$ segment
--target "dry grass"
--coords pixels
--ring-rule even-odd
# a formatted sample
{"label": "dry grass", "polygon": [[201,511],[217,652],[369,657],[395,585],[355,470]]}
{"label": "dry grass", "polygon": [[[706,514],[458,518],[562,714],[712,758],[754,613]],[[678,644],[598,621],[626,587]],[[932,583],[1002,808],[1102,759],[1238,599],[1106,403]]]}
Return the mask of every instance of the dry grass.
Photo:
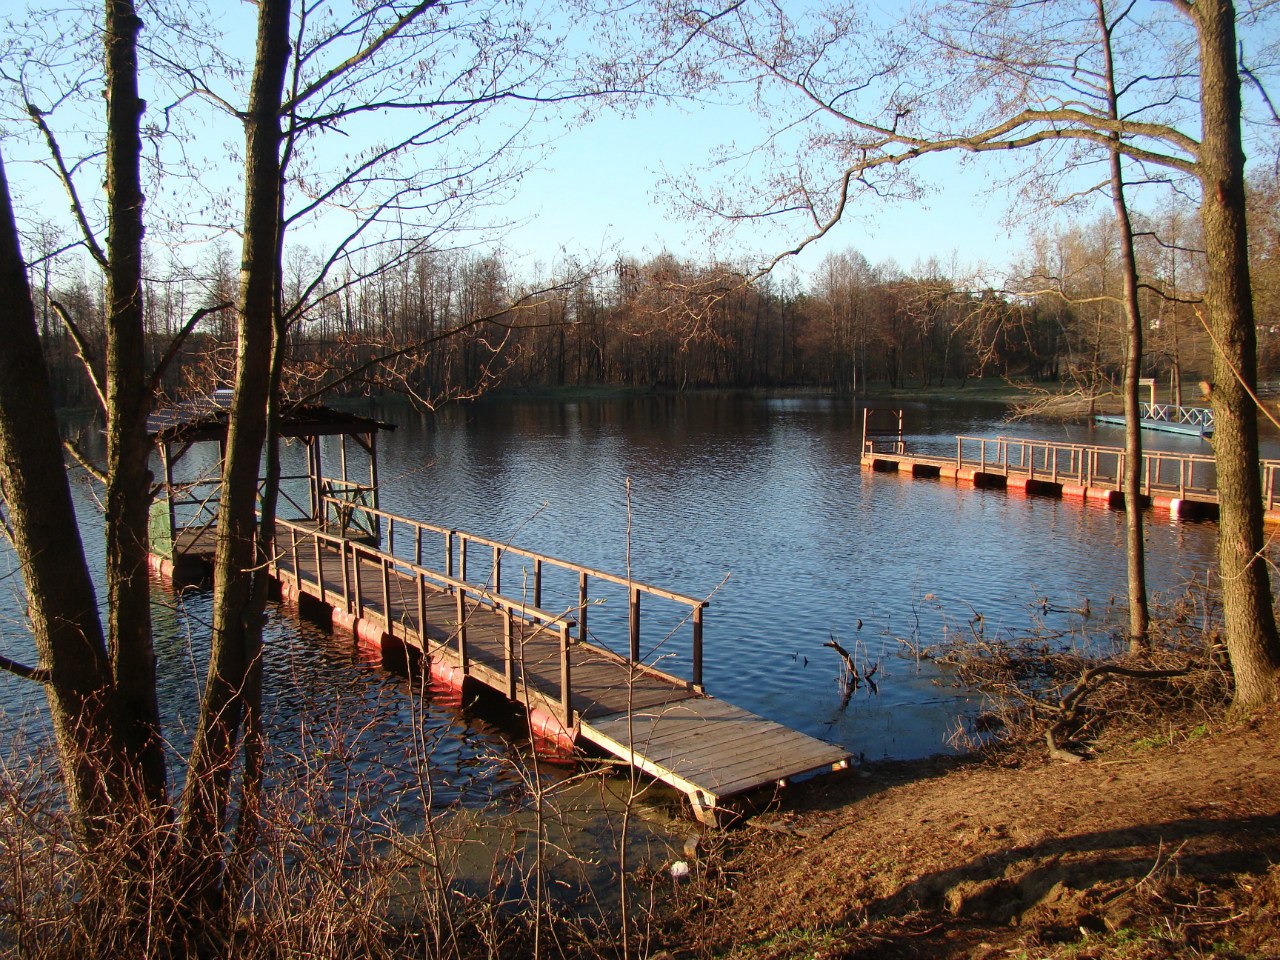
{"label": "dry grass", "polygon": [[[300,763],[265,792],[242,891],[195,931],[183,926],[184,904],[172,865],[174,830],[168,816],[121,825],[90,851],[75,837],[57,785],[57,765],[50,751],[13,741],[0,766],[0,955],[40,960],[98,957],[205,957],[256,960],[418,957],[463,958],[504,955],[551,957],[633,955],[644,942],[658,886],[632,882],[628,931],[617,925],[618,876],[608,868],[618,853],[600,849],[602,835],[615,845],[624,842],[613,822],[580,830],[584,807],[607,782],[596,772],[543,783],[535,770],[522,770],[530,785],[523,802],[500,811],[437,807],[418,830],[389,824],[385,806],[358,783],[337,791],[323,762]],[[396,783],[393,788],[432,811],[429,763]],[[661,875],[641,868],[640,879]]]}

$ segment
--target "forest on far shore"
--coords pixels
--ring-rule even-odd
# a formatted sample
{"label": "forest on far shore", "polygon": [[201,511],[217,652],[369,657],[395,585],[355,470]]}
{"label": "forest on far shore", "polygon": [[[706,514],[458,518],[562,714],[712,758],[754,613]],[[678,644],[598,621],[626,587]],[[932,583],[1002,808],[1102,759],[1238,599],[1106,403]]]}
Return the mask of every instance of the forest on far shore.
{"label": "forest on far shore", "polygon": [[[295,399],[402,392],[428,402],[474,396],[488,389],[610,385],[677,389],[806,387],[856,395],[870,383],[953,387],[975,377],[1049,383],[1095,396],[1120,384],[1125,331],[1118,241],[1113,218],[1105,215],[1031,237],[1023,261],[1004,267],[1004,290],[933,258],[906,268],[853,249],[828,254],[805,282],[751,274],[730,264],[694,262],[666,252],[647,259],[621,258],[605,266],[564,263],[545,276],[519,280],[499,253],[455,250],[414,254],[387,265],[368,263],[309,287],[305,279],[318,273],[311,253],[295,248],[287,257],[283,295],[295,320],[290,324],[286,392]],[[1195,210],[1170,208],[1156,217],[1140,218],[1137,236],[1145,342],[1144,373],[1166,383],[1208,376],[1211,346],[1199,310],[1205,275]],[[170,401],[230,384],[234,360],[236,271],[231,251],[223,246],[201,270],[151,265],[146,283],[146,321],[152,351],[158,357],[194,310],[213,308],[185,342],[162,387]],[[76,340],[49,304],[70,316],[91,357],[102,357],[105,331],[102,290],[83,280],[61,281],[43,260],[32,269],[33,297],[60,404],[90,406],[92,389],[78,360]],[[1250,185],[1250,240],[1261,379],[1280,372],[1280,216],[1276,180],[1254,178]]]}

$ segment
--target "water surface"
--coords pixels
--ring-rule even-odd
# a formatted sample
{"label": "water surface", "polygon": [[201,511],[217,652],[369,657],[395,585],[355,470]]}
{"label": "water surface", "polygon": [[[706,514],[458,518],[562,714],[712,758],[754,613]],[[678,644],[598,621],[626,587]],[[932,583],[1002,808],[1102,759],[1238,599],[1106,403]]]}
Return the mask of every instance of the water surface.
{"label": "water surface", "polygon": [[[1124,606],[1125,574],[1123,513],[1062,501],[863,472],[859,464],[860,412],[846,401],[814,397],[759,398],[697,394],[577,401],[492,401],[421,417],[381,409],[401,426],[382,441],[383,505],[388,509],[618,572],[695,596],[713,596],[706,617],[705,679],[709,690],[741,706],[871,757],[917,757],[937,752],[963,703],[945,677],[902,656],[902,638],[931,644],[953,629],[968,630],[978,613],[987,634],[1041,629],[1073,636]],[[1119,444],[1122,432],[1109,428],[1005,422],[1003,407],[983,403],[908,407],[908,444],[919,449],[954,450],[954,434],[1017,435]],[[1149,586],[1156,595],[1179,592],[1213,564],[1215,526],[1174,521],[1148,513]],[[879,662],[879,693],[842,704],[837,656],[822,645],[833,636],[869,663]],[[1152,437],[1152,444],[1206,448],[1197,438]],[[612,612],[615,637],[625,637],[622,602]],[[677,648],[663,665],[680,672],[685,654]],[[593,626],[603,636],[602,613],[591,612]]]}
{"label": "water surface", "polygon": [[[1071,502],[864,472],[859,467],[860,412],[846,401],[815,397],[766,398],[697,394],[566,401],[497,400],[425,414],[393,403],[360,409],[399,426],[380,440],[382,505],[392,511],[622,574],[697,597],[711,597],[705,628],[705,682],[711,693],[870,758],[913,758],[944,750],[947,733],[972,704],[928,664],[903,655],[910,643],[934,644],[953,631],[1050,632],[1066,644],[1120,622],[1125,586],[1123,514]],[[514,730],[369,663],[348,640],[273,608],[268,627],[267,709],[278,777],[311,770],[335,786],[374,781],[384,787],[372,801],[378,815],[411,823],[425,804],[482,803],[527,792],[520,768],[529,755]],[[208,589],[156,595],[156,628],[163,708],[174,757],[184,755],[207,655]],[[982,404],[915,404],[907,408],[908,443],[919,450],[953,451],[955,434],[1028,436],[1120,444],[1119,429],[1005,422],[1002,407]],[[1213,567],[1215,527],[1148,513],[1148,567],[1152,593],[1171,596]],[[0,558],[0,653],[33,660],[15,562],[6,552]],[[44,722],[39,688],[3,676],[0,691],[10,741],[19,725],[38,738]],[[837,655],[822,644],[834,636],[867,666],[878,662],[878,694],[861,691],[844,704]],[[626,600],[612,596],[590,614],[594,634],[617,647],[625,643]],[[92,489],[80,479],[75,493],[92,563],[101,570],[102,541]],[[662,667],[688,671],[687,628],[658,652]],[[425,770],[432,787],[428,799],[396,800],[396,778],[421,779]],[[1197,439],[1148,435],[1151,444],[1209,450]],[[504,588],[519,589],[518,573],[504,572]],[[645,607],[646,625],[667,614]],[[558,603],[552,583],[544,607]]]}

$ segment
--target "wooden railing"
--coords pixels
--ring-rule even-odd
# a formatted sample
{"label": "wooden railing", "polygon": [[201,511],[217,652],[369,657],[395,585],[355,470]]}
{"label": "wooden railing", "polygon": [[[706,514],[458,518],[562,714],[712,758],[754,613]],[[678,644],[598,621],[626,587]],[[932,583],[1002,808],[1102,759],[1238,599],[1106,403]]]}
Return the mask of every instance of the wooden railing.
{"label": "wooden railing", "polygon": [[[1055,483],[1070,482],[1085,487],[1107,487],[1118,490],[1122,488],[1126,455],[1123,448],[1003,437],[991,438],[956,436],[956,466],[1005,475],[1011,472]],[[1213,455],[1170,451],[1148,450],[1143,452],[1142,492],[1148,495],[1152,492],[1173,493],[1184,498],[1188,495],[1217,496],[1216,465]],[[1259,462],[1265,510],[1276,509],[1280,494],[1280,460],[1266,459]]]}
{"label": "wooden railing", "polygon": [[880,451],[902,454],[905,450],[904,437],[904,417],[903,410],[894,408],[865,407],[863,411],[863,451],[869,453]]}
{"label": "wooden railing", "polygon": [[1278,505],[1277,501],[1280,496],[1280,460],[1265,459],[1261,461],[1260,467],[1262,472],[1263,500],[1265,509],[1269,511],[1276,509]]}
{"label": "wooden railing", "polygon": [[1211,408],[1201,407],[1188,407],[1171,404],[1140,402],[1139,407],[1140,417],[1145,420],[1190,425],[1202,430],[1212,431],[1214,424],[1214,416]]}
{"label": "wooden railing", "polygon": [[[1030,479],[1059,483],[1068,482],[1084,487],[1121,489],[1124,481],[1126,454],[1124,448],[1004,437],[989,438],[958,436],[956,440],[956,464],[989,473],[1026,475]],[[1208,495],[1216,491],[1216,465],[1212,455],[1149,450],[1143,453],[1141,488],[1145,495],[1157,490],[1184,497],[1190,493]]]}
{"label": "wooden railing", "polygon": [[[180,534],[198,534],[216,528],[220,503],[221,479],[204,479],[175,483],[170,507],[173,520],[172,534],[176,540]],[[278,491],[277,511],[285,504],[295,511],[294,518],[310,518],[311,507],[299,504],[290,494],[286,484],[292,481],[309,481],[309,475],[282,475]],[[260,496],[266,482],[265,477],[258,480],[258,492]]]}
{"label": "wooden railing", "polygon": [[[395,557],[398,535],[406,557],[411,556],[414,565],[421,566],[433,550],[442,563],[444,578],[503,596],[503,558],[520,558],[532,572],[525,589],[534,609],[542,606],[544,572],[547,567],[575,574],[578,582],[576,602],[566,602],[566,608],[574,611],[579,641],[588,639],[588,613],[592,603],[591,580],[625,587],[628,595],[628,661],[643,666],[641,638],[641,597],[646,596],[667,601],[687,610],[673,630],[652,646],[651,654],[665,653],[663,646],[668,638],[686,622],[691,624],[690,666],[692,684],[699,689],[703,686],[703,613],[709,602],[635,580],[458,530],[410,519],[381,509],[362,507],[362,511],[376,517],[382,525],[384,550]],[[477,580],[469,566],[478,551],[482,557],[483,578]],[[411,537],[412,550],[403,542]]]}
{"label": "wooden railing", "polygon": [[[518,623],[553,632],[559,638],[561,718],[567,728],[573,725],[570,632],[575,623],[573,619],[438,572],[351,539],[287,521],[277,521],[276,563],[287,557],[300,584],[305,580],[300,560],[309,551],[316,570],[314,584],[319,600],[348,610],[363,619],[368,601],[361,584],[361,563],[374,566],[380,571],[380,588],[383,620],[388,633],[394,633],[398,625],[392,616],[392,577],[412,581],[420,640],[426,650],[427,598],[429,593],[451,592],[456,604],[457,629],[451,638],[462,670],[469,673],[470,665],[467,625],[470,612],[479,605],[500,614],[504,627],[504,671],[508,697],[516,700],[518,653],[514,626]],[[323,575],[325,552],[336,555],[341,571],[341,590],[329,588]],[[281,532],[288,534],[282,543]]]}
{"label": "wooden railing", "polygon": [[[1122,447],[1028,439],[1004,436],[988,437],[958,435],[954,456],[910,455],[912,459],[938,464],[954,463],[955,467],[1008,476],[1012,474],[1059,484],[1066,482],[1085,487],[1122,489],[1126,454]],[[1217,497],[1216,461],[1213,455],[1144,449],[1141,489],[1146,496],[1156,491],[1184,498],[1190,495],[1207,499]],[[1271,512],[1280,510],[1280,459],[1259,460],[1264,510]],[[863,454],[908,457],[901,442],[890,439],[889,450],[877,443],[878,431],[864,431]],[[1200,408],[1171,407],[1191,415]],[[1211,410],[1207,421],[1198,421],[1212,425]],[[884,433],[892,438],[892,430]]]}
{"label": "wooden railing", "polygon": [[326,527],[334,525],[345,533],[355,530],[375,541],[379,540],[381,533],[377,519],[369,510],[376,507],[376,487],[366,484],[326,477],[320,480],[321,509],[320,515]]}

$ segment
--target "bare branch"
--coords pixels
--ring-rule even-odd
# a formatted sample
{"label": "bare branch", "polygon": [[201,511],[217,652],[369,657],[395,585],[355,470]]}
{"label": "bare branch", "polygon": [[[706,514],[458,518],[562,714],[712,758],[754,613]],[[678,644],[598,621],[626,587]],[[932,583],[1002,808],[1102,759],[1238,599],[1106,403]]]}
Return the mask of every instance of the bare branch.
{"label": "bare branch", "polygon": [[158,387],[164,374],[169,366],[176,357],[186,339],[202,319],[211,314],[232,308],[235,304],[230,301],[223,301],[214,305],[201,308],[194,313],[174,337],[163,356],[157,364],[151,375],[149,382],[149,389],[154,392]]}
{"label": "bare branch", "polygon": [[1245,65],[1243,58],[1243,48],[1241,45],[1239,69],[1241,73],[1256,89],[1266,105],[1273,123],[1280,125],[1280,116],[1265,86],[1252,70]]}
{"label": "bare branch", "polygon": [[398,35],[410,24],[430,8],[440,5],[441,0],[426,0],[417,4],[384,30],[375,40],[353,55],[292,96],[281,107],[281,115],[295,112],[297,107],[344,75],[370,59],[384,46]]}
{"label": "bare branch", "polygon": [[107,265],[107,256],[99,245],[93,230],[89,224],[71,174],[65,163],[58,141],[45,120],[45,114],[29,102],[26,106],[28,114],[44,136],[58,172],[59,178],[70,199],[72,212],[84,238],[84,244],[98,265],[105,269]]}
{"label": "bare branch", "polygon": [[50,297],[48,302],[57,314],[70,335],[78,356],[84,368],[97,397],[102,411],[106,412],[108,408],[105,394],[94,367],[94,359],[93,352],[87,340],[67,309],[58,301]]}
{"label": "bare branch", "polygon": [[78,443],[71,439],[63,439],[63,446],[81,468],[85,470],[97,482],[105,486],[108,479],[107,474],[100,468],[94,464]]}
{"label": "bare branch", "polygon": [[43,684],[49,684],[53,678],[51,672],[48,668],[40,667],[31,667],[0,654],[0,669],[17,676]]}

